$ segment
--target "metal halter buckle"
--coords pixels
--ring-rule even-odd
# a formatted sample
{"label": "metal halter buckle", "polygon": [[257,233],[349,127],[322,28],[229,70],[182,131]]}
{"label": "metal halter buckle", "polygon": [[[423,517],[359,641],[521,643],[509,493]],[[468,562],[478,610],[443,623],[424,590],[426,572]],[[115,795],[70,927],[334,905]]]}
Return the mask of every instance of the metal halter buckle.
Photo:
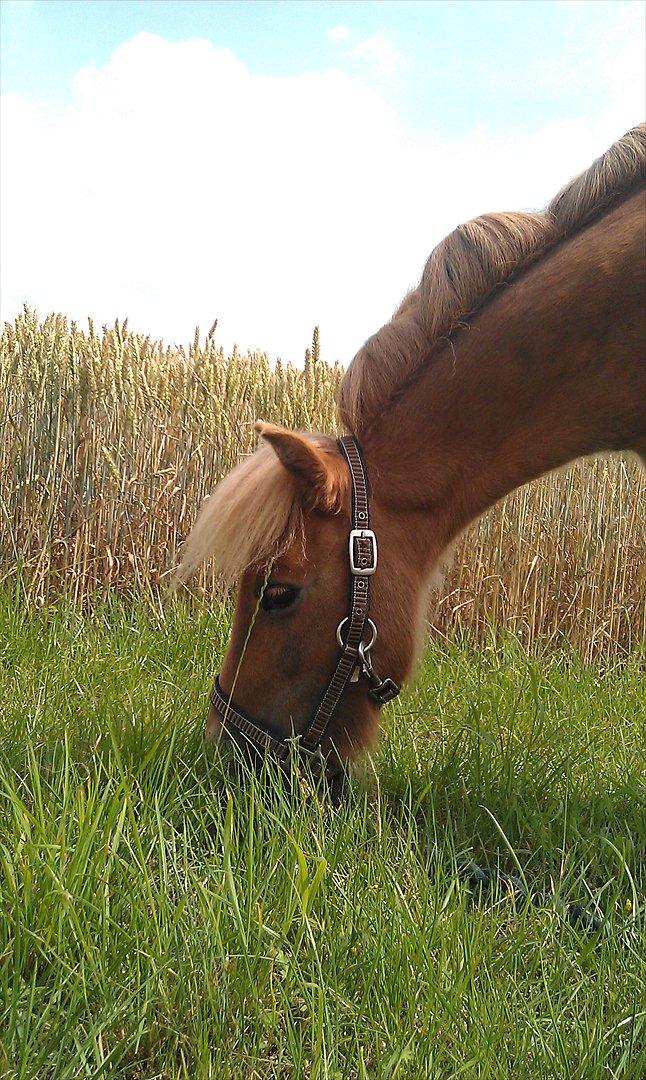
{"label": "metal halter buckle", "polygon": [[[355,576],[372,576],[377,570],[377,541],[373,529],[355,528],[350,531],[349,538],[349,556],[351,573]],[[370,558],[362,553],[358,541],[370,541]]]}

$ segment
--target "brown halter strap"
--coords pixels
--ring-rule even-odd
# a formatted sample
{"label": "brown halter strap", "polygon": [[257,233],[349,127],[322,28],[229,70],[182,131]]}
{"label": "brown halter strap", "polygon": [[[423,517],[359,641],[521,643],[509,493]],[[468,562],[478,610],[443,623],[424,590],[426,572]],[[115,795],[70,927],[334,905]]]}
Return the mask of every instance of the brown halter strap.
{"label": "brown halter strap", "polygon": [[[364,676],[369,682],[368,695],[381,706],[391,700],[399,693],[399,686],[390,678],[382,680],[375,673],[370,656],[378,632],[369,617],[370,603],[370,579],[377,569],[377,539],[370,526],[368,486],[359,446],[353,436],[343,436],[337,441],[349,465],[352,482],[352,525],[348,541],[351,582],[350,611],[337,628],[337,640],[340,652],[333,675],[311,721],[300,734],[292,738],[283,738],[270,734],[269,725],[251,718],[234,706],[232,700],[223,691],[216,676],[211,695],[211,703],[218,713],[225,730],[238,733],[259,751],[271,753],[281,761],[287,761],[295,745],[298,752],[310,756],[320,756],[320,747],[342,694],[348,683]],[[370,641],[364,641],[366,630],[370,630]]]}

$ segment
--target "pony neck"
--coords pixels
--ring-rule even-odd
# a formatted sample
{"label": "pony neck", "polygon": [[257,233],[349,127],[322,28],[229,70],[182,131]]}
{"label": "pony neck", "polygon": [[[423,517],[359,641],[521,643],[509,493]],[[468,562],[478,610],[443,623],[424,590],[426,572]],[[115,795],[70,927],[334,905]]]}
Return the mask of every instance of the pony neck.
{"label": "pony neck", "polygon": [[604,450],[645,449],[644,408],[646,385],[643,360],[644,314],[643,194],[638,193],[547,253],[516,279],[502,286],[486,305],[438,351],[433,352],[417,377],[361,438],[376,504],[386,516],[408,521],[407,535],[414,549],[409,553],[427,568],[468,524],[513,489],[580,456]]}

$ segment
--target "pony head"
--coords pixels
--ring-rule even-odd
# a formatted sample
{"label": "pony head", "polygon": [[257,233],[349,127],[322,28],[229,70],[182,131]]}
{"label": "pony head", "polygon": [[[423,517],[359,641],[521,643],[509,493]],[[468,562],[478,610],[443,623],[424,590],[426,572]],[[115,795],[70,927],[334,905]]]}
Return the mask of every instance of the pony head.
{"label": "pony head", "polygon": [[[307,731],[337,667],[340,651],[337,629],[348,613],[352,584],[347,542],[352,525],[352,482],[347,460],[334,437],[296,432],[258,421],[256,428],[262,439],[258,450],[229,473],[207,500],[186,545],[179,574],[183,579],[208,558],[213,558],[223,578],[238,585],[231,637],[219,678],[220,687],[235,709],[281,741]],[[421,571],[402,562],[397,523],[378,503],[371,499],[371,523],[379,536],[379,569],[372,586],[370,616],[380,628],[371,661],[399,684],[407,674],[413,658],[416,619],[411,616],[420,590]],[[363,678],[346,684],[320,746],[323,757],[340,765],[371,743],[377,726],[378,705]],[[207,733],[218,738],[222,733],[222,711],[211,705]]]}

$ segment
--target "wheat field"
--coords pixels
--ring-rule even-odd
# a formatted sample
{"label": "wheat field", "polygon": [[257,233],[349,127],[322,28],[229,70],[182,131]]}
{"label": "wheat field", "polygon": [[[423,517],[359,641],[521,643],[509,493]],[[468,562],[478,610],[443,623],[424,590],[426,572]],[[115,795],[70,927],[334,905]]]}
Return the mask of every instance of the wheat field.
{"label": "wheat field", "polygon": [[[62,594],[83,605],[112,591],[161,594],[201,503],[220,476],[254,447],[253,422],[259,417],[299,429],[336,430],[335,394],[344,369],[321,361],[318,332],[302,366],[270,361],[262,352],[225,354],[212,330],[203,338],[197,330],[190,348],[172,347],[128,330],[127,322],[96,330],[90,319],[86,330],[58,314],[43,320],[26,308],[13,324],[5,323],[0,342],[0,583],[20,588],[31,603],[44,604]],[[466,632],[480,642],[494,629],[511,629],[527,646],[569,643],[586,658],[626,651],[645,634],[646,612],[644,475],[635,459],[590,459],[520,490],[496,507],[462,537],[433,602],[431,619],[437,633]],[[221,587],[206,568],[193,590],[210,597]]]}

